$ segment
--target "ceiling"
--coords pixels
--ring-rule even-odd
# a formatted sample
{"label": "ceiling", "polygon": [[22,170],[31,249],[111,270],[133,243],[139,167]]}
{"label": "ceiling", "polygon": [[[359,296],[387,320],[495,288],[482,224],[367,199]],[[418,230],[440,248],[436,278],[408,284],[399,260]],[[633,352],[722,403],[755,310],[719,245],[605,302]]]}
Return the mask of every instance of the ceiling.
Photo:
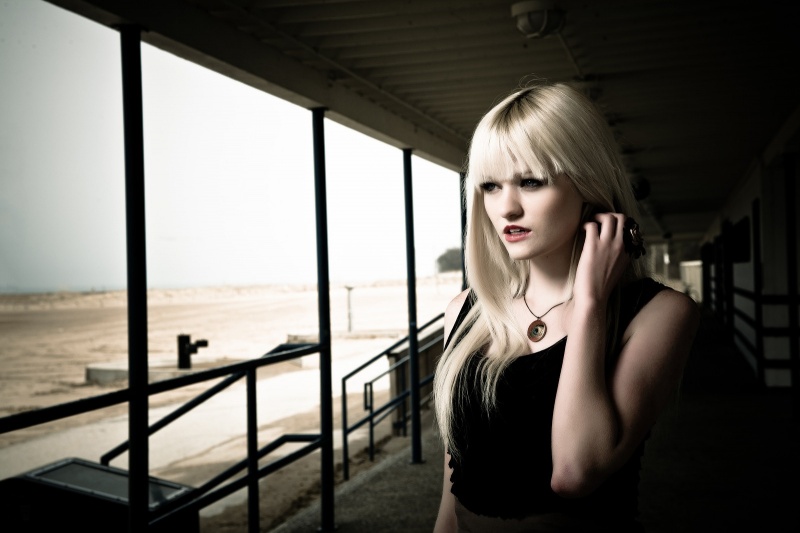
{"label": "ceiling", "polygon": [[508,92],[535,79],[575,82],[599,104],[621,144],[628,172],[637,188],[650,194],[641,202],[647,215],[642,224],[650,239],[698,240],[704,236],[727,199],[791,115],[800,109],[800,92],[793,81],[800,63],[797,1],[746,2],[706,0],[555,0],[566,19],[559,33],[544,38],[528,39],[516,28],[509,0],[48,0],[104,24],[137,23],[146,29],[142,40],[305,107],[327,107],[329,117],[399,147],[412,147],[416,154],[455,170],[461,170],[471,132],[483,113]]}

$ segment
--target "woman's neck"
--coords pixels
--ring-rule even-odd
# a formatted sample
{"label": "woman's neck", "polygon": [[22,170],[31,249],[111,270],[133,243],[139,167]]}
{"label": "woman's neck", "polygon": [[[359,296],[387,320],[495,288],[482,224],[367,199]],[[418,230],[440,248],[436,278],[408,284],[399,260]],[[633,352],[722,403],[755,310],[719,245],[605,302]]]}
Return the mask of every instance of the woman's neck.
{"label": "woman's neck", "polygon": [[538,258],[530,260],[529,279],[526,296],[529,303],[536,302],[537,307],[549,306],[567,299],[570,293],[568,285],[571,257],[556,257]]}

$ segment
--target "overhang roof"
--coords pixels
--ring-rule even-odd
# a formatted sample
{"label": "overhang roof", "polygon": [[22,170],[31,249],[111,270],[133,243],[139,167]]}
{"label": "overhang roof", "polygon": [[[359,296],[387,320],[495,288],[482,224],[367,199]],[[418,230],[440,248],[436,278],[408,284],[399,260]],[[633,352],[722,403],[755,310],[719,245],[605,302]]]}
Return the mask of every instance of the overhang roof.
{"label": "overhang roof", "polygon": [[635,184],[651,191],[642,203],[649,215],[642,225],[649,236],[670,234],[676,239],[700,239],[738,183],[761,158],[783,125],[800,113],[800,91],[793,82],[800,60],[797,8],[789,1],[744,2],[708,0],[557,0],[554,4],[566,14],[561,33],[542,39],[528,39],[518,31],[507,0],[49,0],[108,26],[132,22],[146,29],[142,40],[300,105],[327,108],[330,118],[455,170],[461,170],[472,130],[483,113],[510,90],[534,78],[576,82],[599,104],[622,145],[628,172]]}

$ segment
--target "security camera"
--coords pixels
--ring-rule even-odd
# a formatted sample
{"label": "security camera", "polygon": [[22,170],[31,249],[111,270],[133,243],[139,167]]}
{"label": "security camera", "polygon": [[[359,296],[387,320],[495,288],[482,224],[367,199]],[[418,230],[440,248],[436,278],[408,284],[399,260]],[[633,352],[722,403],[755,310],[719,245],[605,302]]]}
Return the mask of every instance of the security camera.
{"label": "security camera", "polygon": [[555,8],[554,2],[546,0],[532,0],[528,1],[518,2],[511,5],[511,15],[515,18],[517,28],[528,38],[538,38],[545,37],[560,30],[564,22],[564,12]]}

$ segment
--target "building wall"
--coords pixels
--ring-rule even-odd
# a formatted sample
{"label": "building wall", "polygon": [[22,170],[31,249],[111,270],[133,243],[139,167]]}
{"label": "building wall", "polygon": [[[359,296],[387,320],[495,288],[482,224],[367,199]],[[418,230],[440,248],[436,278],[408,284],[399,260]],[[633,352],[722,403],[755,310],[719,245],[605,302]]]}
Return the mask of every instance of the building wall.
{"label": "building wall", "polygon": [[[787,121],[764,152],[762,158],[753,165],[737,186],[706,235],[705,244],[714,248],[713,257],[718,264],[708,270],[712,297],[707,303],[729,327],[737,347],[768,386],[792,386],[792,360],[792,351],[797,351],[796,329],[790,329],[790,316],[797,316],[796,306],[792,309],[788,299],[791,293],[796,293],[798,282],[798,262],[797,229],[800,222],[794,212],[800,201],[796,184],[800,134],[800,108]],[[788,254],[795,254],[793,264]]]}

